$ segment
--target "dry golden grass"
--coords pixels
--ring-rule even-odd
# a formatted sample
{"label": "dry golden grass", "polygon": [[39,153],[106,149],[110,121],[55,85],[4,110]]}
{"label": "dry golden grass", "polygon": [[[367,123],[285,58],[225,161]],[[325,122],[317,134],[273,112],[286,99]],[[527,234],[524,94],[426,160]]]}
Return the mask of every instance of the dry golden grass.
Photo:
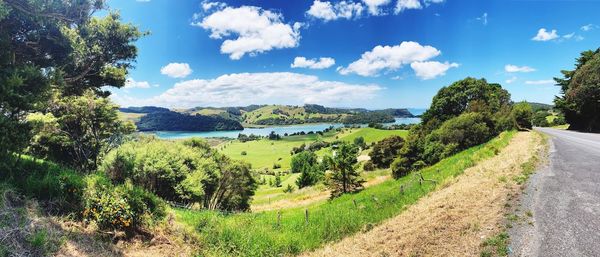
{"label": "dry golden grass", "polygon": [[402,213],[367,232],[349,237],[306,255],[313,256],[480,256],[482,240],[500,232],[507,210],[505,206],[515,194],[520,193],[520,188],[512,179],[522,172],[521,164],[529,160],[542,146],[539,134],[528,132],[519,132],[498,155],[466,170],[464,174],[443,185],[437,190],[425,197]]}
{"label": "dry golden grass", "polygon": [[[283,199],[264,204],[252,206],[252,212],[258,212],[290,208],[301,207],[320,202],[326,201],[330,196],[330,190],[314,190],[311,188],[304,188],[306,189],[301,189],[299,197]],[[363,184],[364,188],[379,184],[391,178],[388,174],[387,176],[378,176],[371,179]]]}

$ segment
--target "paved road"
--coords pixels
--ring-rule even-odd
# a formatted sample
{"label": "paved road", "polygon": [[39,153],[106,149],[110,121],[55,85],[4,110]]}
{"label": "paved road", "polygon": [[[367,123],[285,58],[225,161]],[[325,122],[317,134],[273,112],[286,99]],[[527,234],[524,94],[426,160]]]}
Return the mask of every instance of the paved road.
{"label": "paved road", "polygon": [[522,200],[521,212],[531,211],[534,215],[530,218],[533,225],[524,222],[510,230],[512,255],[517,256],[600,256],[600,134],[591,134],[544,128],[536,129],[550,136],[550,156],[548,165],[537,172],[531,179]]}

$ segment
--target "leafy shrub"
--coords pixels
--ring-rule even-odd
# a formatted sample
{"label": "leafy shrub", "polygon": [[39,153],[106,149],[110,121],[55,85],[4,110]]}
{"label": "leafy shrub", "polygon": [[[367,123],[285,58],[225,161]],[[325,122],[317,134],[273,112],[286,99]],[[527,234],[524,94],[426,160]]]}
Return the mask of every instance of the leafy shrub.
{"label": "leafy shrub", "polygon": [[366,171],[371,171],[375,170],[376,167],[375,167],[374,163],[370,160],[366,162],[363,165],[363,170]]}
{"label": "leafy shrub", "polygon": [[407,167],[410,167],[410,163],[408,159],[403,157],[399,157],[401,158],[397,158],[392,162],[391,166],[392,174],[394,178],[400,178],[405,176],[408,175],[411,170],[411,169]]}
{"label": "leafy shrub", "polygon": [[526,102],[522,102],[514,105],[512,110],[511,115],[517,127],[518,128],[522,130],[525,129],[531,129],[532,127],[532,123],[531,121],[533,117],[533,111],[531,105]]}
{"label": "leafy shrub", "polygon": [[369,154],[372,164],[380,168],[388,168],[394,159],[396,157],[397,157],[404,144],[404,138],[397,136],[392,136],[375,143],[372,150]]}
{"label": "leafy shrub", "polygon": [[273,165],[273,169],[280,169],[281,168],[281,164],[277,163],[274,163]]}
{"label": "leafy shrub", "polygon": [[251,174],[249,165],[241,162],[231,160],[210,147],[207,143],[200,139],[193,139],[180,142],[165,141],[148,138],[143,138],[137,141],[129,142],[110,152],[105,158],[99,170],[107,175],[113,182],[120,183],[129,180],[135,185],[139,186],[167,200],[182,203],[201,203],[205,208],[235,210],[245,210],[249,208],[248,203],[256,188],[256,182]]}
{"label": "leafy shrub", "polygon": [[241,154],[242,156],[246,156],[247,154],[247,152],[246,151],[242,151]]}
{"label": "leafy shrub", "polygon": [[547,116],[551,115],[550,114],[548,111],[543,110],[541,111],[539,111],[534,114],[532,120],[532,125],[539,127],[546,127],[550,126],[549,121],[548,123]]}
{"label": "leafy shrub", "polygon": [[84,193],[84,204],[83,217],[86,222],[95,222],[101,229],[116,229],[130,231],[140,226],[152,224],[155,221],[163,219],[166,214],[166,205],[163,200],[143,189],[128,182],[122,185],[114,186],[103,174],[90,175],[87,179],[87,186]]}

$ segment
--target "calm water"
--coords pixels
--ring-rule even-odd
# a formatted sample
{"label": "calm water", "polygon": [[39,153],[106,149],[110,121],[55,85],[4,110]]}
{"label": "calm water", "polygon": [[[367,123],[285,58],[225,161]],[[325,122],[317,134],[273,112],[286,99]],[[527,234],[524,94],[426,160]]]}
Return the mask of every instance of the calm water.
{"label": "calm water", "polygon": [[[194,137],[220,137],[237,138],[240,133],[248,135],[251,134],[263,136],[267,135],[272,131],[283,136],[286,133],[290,134],[304,131],[305,133],[311,131],[317,132],[318,131],[322,131],[331,126],[338,127],[342,127],[344,124],[334,123],[324,123],[322,124],[290,125],[288,126],[276,126],[260,128],[244,128],[243,130],[225,131],[196,132],[184,131],[165,131],[147,132],[147,133],[156,135],[158,137],[164,139],[178,139]],[[385,125],[398,124],[414,124],[420,122],[420,118],[396,118],[394,123],[388,123]]]}

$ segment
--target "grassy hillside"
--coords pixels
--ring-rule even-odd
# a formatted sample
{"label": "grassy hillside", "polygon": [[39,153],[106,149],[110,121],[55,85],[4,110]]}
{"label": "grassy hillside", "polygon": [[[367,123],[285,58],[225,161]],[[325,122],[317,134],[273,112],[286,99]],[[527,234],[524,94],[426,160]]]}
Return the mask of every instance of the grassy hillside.
{"label": "grassy hillside", "polygon": [[[427,182],[421,185],[410,175],[397,180],[390,180],[375,186],[370,187],[356,194],[348,194],[327,202],[321,202],[308,206],[309,222],[305,222],[305,208],[295,208],[257,213],[245,213],[228,215],[215,212],[203,211],[175,210],[177,219],[195,230],[202,239],[204,247],[201,255],[212,256],[271,256],[292,255],[317,248],[325,243],[338,240],[348,235],[358,232],[368,224],[375,224],[396,215],[421,197],[436,189],[448,179],[461,174],[464,170],[480,161],[494,156],[497,150],[506,146],[515,133],[505,132],[488,143],[468,149],[420,171],[425,178],[436,180],[437,184]],[[399,187],[404,185],[404,193],[399,193]],[[280,225],[277,221],[280,216]]]}
{"label": "grassy hillside", "polygon": [[[267,169],[272,170],[273,164],[277,163],[281,165],[280,171],[290,170],[290,165],[291,157],[290,153],[293,148],[299,146],[304,143],[308,144],[315,141],[320,140],[331,142],[337,139],[352,142],[357,137],[362,136],[367,143],[375,142],[393,135],[406,136],[409,131],[403,130],[382,130],[371,128],[356,128],[352,129],[345,129],[341,132],[337,132],[333,131],[326,133],[322,136],[317,134],[303,135],[285,137],[280,140],[270,140],[264,139],[255,141],[241,142],[236,140],[227,142],[217,147],[221,152],[234,159],[246,161],[252,165],[253,169]],[[242,155],[242,151],[245,151],[246,155]]]}

